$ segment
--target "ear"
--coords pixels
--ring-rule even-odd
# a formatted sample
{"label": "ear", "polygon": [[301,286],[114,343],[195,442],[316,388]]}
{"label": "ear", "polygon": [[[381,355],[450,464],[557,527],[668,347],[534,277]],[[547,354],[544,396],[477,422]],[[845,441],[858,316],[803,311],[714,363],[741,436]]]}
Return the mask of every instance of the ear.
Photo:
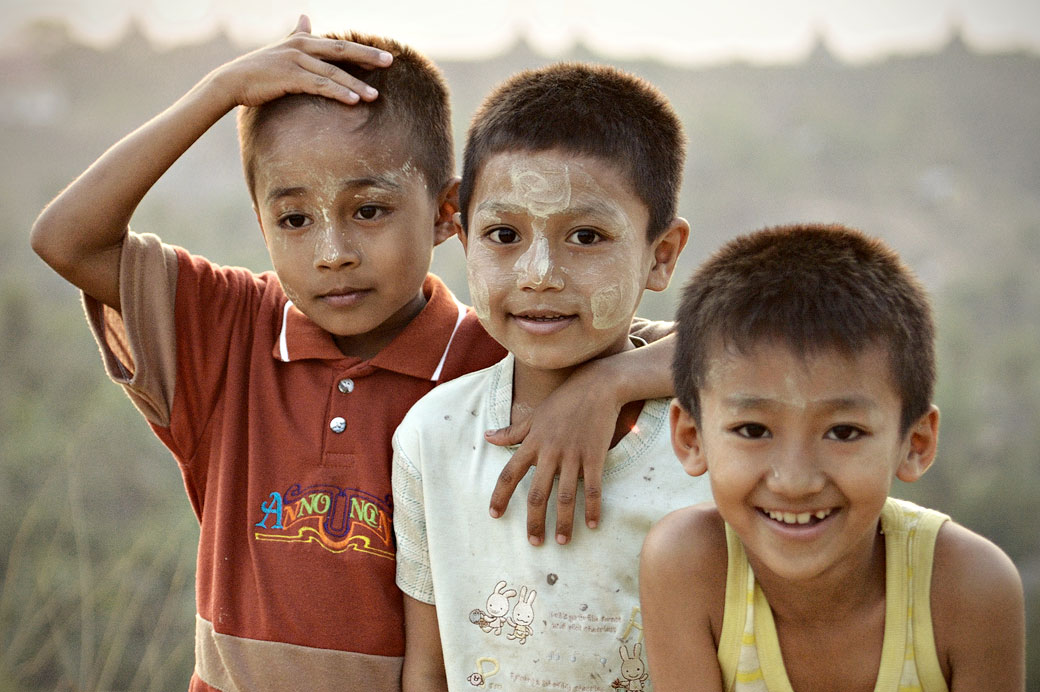
{"label": "ear", "polygon": [[691,414],[679,403],[678,399],[673,399],[669,409],[672,446],[674,452],[682,464],[685,471],[692,476],[699,476],[707,471],[706,457],[699,429]]}
{"label": "ear", "polygon": [[936,455],[937,449],[939,420],[940,416],[939,409],[933,404],[928,411],[911,426],[907,433],[909,445],[905,456],[901,461],[896,471],[896,477],[905,482],[913,482],[919,479],[930,467]]}
{"label": "ear", "polygon": [[253,209],[254,213],[258,224],[260,228],[263,238],[264,236],[265,244],[267,241],[266,236],[266,232],[264,228],[260,213],[257,207],[254,202]]}
{"label": "ear", "polygon": [[662,291],[667,288],[678,258],[688,239],[690,232],[689,222],[680,217],[675,217],[669,225],[654,241],[651,248],[654,261],[650,268],[646,284],[647,289],[655,291]]}
{"label": "ear", "polygon": [[454,218],[459,209],[458,192],[460,178],[452,177],[439,192],[437,198],[438,209],[434,225],[434,246],[440,244],[456,233]]}

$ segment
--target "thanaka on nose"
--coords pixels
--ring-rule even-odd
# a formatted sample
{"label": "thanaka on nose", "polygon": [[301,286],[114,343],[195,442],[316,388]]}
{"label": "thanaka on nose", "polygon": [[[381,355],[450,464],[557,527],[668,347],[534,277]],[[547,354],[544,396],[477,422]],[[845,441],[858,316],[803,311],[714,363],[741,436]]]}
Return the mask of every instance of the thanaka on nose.
{"label": "thanaka on nose", "polygon": [[531,244],[517,260],[512,268],[517,278],[517,287],[522,288],[532,288],[538,290],[544,290],[550,288],[562,288],[562,282],[556,278],[556,268],[552,259],[549,240],[545,235],[538,233]]}
{"label": "thanaka on nose", "polygon": [[[353,243],[349,241],[346,233],[339,229],[331,221],[327,221],[317,233],[317,238],[315,246],[315,265],[320,268],[328,268],[335,269],[350,264],[356,264],[360,262],[360,253]],[[325,219],[328,220],[328,214],[324,214]]]}

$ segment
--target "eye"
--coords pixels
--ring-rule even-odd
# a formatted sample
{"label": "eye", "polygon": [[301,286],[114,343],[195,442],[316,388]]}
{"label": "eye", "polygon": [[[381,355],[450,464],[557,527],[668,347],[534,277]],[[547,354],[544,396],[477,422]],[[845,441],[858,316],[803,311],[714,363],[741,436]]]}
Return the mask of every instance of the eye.
{"label": "eye", "polygon": [[581,245],[590,245],[595,244],[603,240],[603,236],[597,231],[591,228],[581,228],[574,231],[568,236],[567,241],[574,244]]}
{"label": "eye", "polygon": [[306,215],[298,213],[290,213],[280,218],[279,224],[286,228],[299,230],[307,227],[311,224],[311,220]]}
{"label": "eye", "polygon": [[763,439],[771,437],[770,431],[763,425],[755,423],[747,423],[733,428],[733,430],[738,436],[750,439]]}
{"label": "eye", "polygon": [[486,235],[492,242],[505,245],[515,243],[519,241],[519,235],[517,231],[508,227],[497,227],[489,231]]}
{"label": "eye", "polygon": [[843,425],[837,425],[829,429],[825,435],[826,439],[837,441],[848,442],[855,441],[866,434],[863,430],[855,426],[845,424]]}
{"label": "eye", "polygon": [[387,210],[380,206],[372,204],[367,204],[358,208],[354,215],[356,219],[369,221],[378,218],[387,212]]}

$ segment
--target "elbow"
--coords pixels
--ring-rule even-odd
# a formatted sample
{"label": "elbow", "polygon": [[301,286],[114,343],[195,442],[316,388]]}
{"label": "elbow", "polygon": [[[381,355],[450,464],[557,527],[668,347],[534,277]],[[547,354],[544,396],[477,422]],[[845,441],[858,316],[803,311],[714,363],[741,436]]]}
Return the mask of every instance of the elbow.
{"label": "elbow", "polygon": [[58,271],[67,262],[63,260],[57,227],[48,217],[46,208],[35,221],[30,232],[30,244],[34,252],[45,262]]}

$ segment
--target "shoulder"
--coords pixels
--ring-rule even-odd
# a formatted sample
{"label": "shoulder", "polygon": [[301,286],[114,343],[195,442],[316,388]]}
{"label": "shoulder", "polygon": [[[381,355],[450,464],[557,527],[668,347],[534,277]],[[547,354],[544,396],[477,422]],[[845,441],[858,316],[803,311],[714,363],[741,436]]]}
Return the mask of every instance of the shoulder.
{"label": "shoulder", "polygon": [[930,597],[932,618],[936,647],[941,661],[948,666],[955,678],[970,678],[978,670],[999,661],[1002,668],[1013,667],[1015,658],[1024,656],[1024,599],[1022,583],[1016,567],[1004,551],[987,539],[949,520],[940,529],[936,539]]}
{"label": "shoulder", "polygon": [[940,529],[937,536],[933,561],[932,600],[949,599],[946,605],[953,605],[954,600],[970,603],[979,603],[983,600],[997,602],[1021,600],[1022,587],[1020,577],[1015,566],[1003,550],[987,539],[955,522],[947,521]]}
{"label": "shoulder", "polygon": [[653,587],[665,589],[681,586],[685,591],[692,583],[709,598],[724,592],[728,555],[725,524],[714,505],[709,502],[676,510],[666,515],[653,526],[645,539],[641,557],[641,569]]}
{"label": "shoulder", "polygon": [[408,435],[429,437],[431,421],[440,421],[436,430],[444,430],[453,435],[463,428],[479,427],[485,418],[486,403],[496,380],[501,376],[501,363],[464,375],[435,387],[416,402],[408,411],[397,430],[397,437],[404,437]]}
{"label": "shoulder", "polygon": [[671,512],[653,526],[645,539],[640,564],[640,590],[644,622],[653,627],[666,622],[704,623],[704,632],[710,632],[713,640],[718,641],[724,613],[728,559],[725,524],[712,503],[704,503]]}

